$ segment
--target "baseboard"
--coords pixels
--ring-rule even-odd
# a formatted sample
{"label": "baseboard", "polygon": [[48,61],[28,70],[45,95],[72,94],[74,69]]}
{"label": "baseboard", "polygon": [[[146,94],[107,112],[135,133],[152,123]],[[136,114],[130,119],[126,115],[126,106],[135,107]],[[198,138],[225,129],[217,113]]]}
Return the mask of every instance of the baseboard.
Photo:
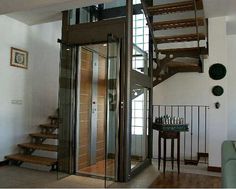
{"label": "baseboard", "polygon": [[5,166],[9,164],[9,160],[3,160],[5,161],[0,161],[0,167]]}
{"label": "baseboard", "polygon": [[208,171],[215,172],[221,172],[221,167],[208,166]]}

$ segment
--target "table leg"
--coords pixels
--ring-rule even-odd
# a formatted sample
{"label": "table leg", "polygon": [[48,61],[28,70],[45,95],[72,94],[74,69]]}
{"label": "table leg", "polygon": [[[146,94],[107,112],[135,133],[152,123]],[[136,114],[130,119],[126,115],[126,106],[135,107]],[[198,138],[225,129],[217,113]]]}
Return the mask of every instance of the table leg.
{"label": "table leg", "polygon": [[177,144],[177,159],[178,171],[178,175],[180,172],[180,133],[178,133]]}
{"label": "table leg", "polygon": [[160,134],[159,132],[159,136],[158,147],[158,170],[160,170],[161,154],[161,139]]}
{"label": "table leg", "polygon": [[163,165],[163,171],[165,175],[166,161],[166,138],[164,138],[164,152]]}
{"label": "table leg", "polygon": [[172,167],[172,171],[174,168],[174,139],[171,139],[171,159]]}

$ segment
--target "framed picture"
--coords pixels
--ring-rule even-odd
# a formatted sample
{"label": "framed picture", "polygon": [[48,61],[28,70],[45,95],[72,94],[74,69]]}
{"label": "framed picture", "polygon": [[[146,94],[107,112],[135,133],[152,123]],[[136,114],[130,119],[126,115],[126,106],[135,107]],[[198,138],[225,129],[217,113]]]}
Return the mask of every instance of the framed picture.
{"label": "framed picture", "polygon": [[11,60],[10,65],[13,66],[21,68],[27,69],[28,65],[28,52],[23,50],[11,47]]}

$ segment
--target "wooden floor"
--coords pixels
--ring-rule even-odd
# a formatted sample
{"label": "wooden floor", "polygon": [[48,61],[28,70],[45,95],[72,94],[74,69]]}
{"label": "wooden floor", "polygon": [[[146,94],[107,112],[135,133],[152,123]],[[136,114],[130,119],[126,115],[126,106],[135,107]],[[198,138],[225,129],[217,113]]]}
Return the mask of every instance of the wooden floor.
{"label": "wooden floor", "polygon": [[181,172],[179,176],[178,173],[170,172],[166,172],[165,176],[163,173],[157,177],[155,181],[151,184],[150,188],[220,188],[221,186],[221,178],[219,177],[202,175],[198,174],[182,173]]}
{"label": "wooden floor", "polygon": [[106,173],[108,177],[109,176],[114,176],[114,171],[115,167],[114,160],[112,159],[108,159],[106,165],[106,169],[105,166],[105,160],[100,161],[95,164],[88,167],[83,168],[79,170],[80,173],[84,173],[89,174],[100,176],[105,176]]}
{"label": "wooden floor", "polygon": [[[109,178],[109,176],[112,177],[114,176],[115,164],[114,159],[108,159],[106,163],[106,169],[105,166],[105,160],[100,161],[93,165],[83,168],[79,170],[79,173],[83,173],[91,175],[101,176],[105,176],[105,173]],[[133,161],[132,159],[131,164],[131,168],[135,167],[139,162],[140,161]]]}

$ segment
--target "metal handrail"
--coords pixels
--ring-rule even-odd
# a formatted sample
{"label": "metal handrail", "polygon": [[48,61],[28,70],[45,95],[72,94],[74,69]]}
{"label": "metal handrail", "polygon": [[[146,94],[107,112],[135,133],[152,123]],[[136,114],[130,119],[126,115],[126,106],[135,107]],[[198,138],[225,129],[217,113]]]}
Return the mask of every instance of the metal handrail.
{"label": "metal handrail", "polygon": [[[172,117],[179,117],[183,118],[185,123],[189,123],[189,131],[188,133],[184,133],[183,140],[183,149],[184,155],[183,160],[188,159],[186,158],[187,152],[190,159],[187,160],[194,161],[193,157],[195,152],[197,152],[197,154],[202,153],[206,155],[208,154],[207,139],[208,133],[208,125],[209,115],[208,117],[210,107],[207,105],[153,105],[153,118],[159,118],[165,116],[165,115],[169,115]],[[206,159],[205,158],[205,163],[207,163]],[[194,151],[194,147],[195,145],[195,149]]]}

